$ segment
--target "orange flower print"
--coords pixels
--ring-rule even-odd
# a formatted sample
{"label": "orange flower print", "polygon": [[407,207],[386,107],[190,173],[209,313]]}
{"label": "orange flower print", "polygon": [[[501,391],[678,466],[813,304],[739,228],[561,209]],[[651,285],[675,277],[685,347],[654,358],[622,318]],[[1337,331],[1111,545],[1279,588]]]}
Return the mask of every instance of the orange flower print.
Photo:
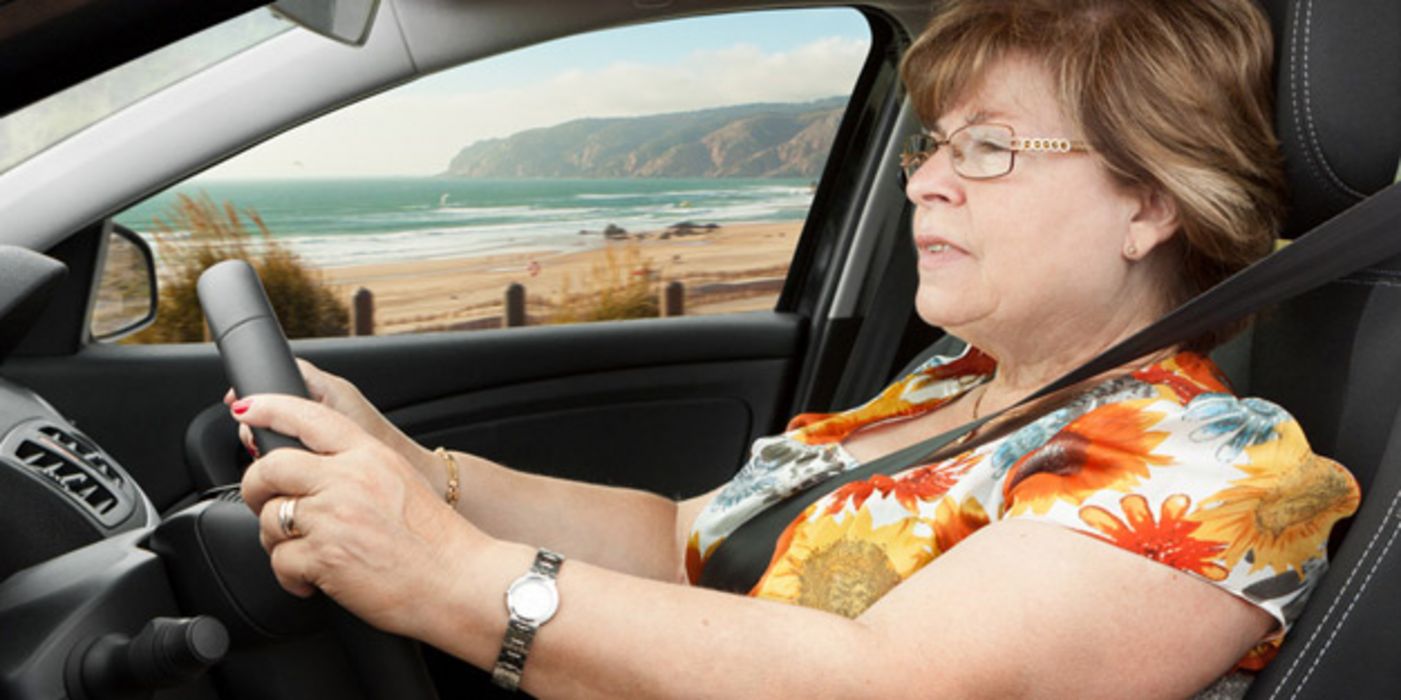
{"label": "orange flower print", "polygon": [[1017,514],[1029,511],[1044,515],[1060,499],[1077,506],[1092,493],[1105,489],[1128,491],[1148,476],[1148,465],[1168,465],[1172,460],[1171,456],[1153,453],[1153,449],[1167,437],[1167,433],[1149,430],[1163,415],[1138,408],[1145,402],[1133,401],[1103,406],[1076,419],[1041,447],[1028,453],[1014,464],[1003,484],[1005,502],[1010,513]]}
{"label": "orange flower print", "polygon": [[1211,580],[1224,580],[1230,572],[1215,561],[1225,547],[1225,543],[1206,541],[1191,537],[1201,524],[1184,519],[1190,505],[1190,497],[1184,494],[1174,494],[1162,502],[1159,518],[1155,519],[1146,499],[1138,494],[1130,494],[1121,498],[1120,503],[1125,519],[1120,519],[1100,506],[1086,506],[1080,509],[1080,519],[1100,533],[1090,535],[1129,551],[1134,552],[1181,570],[1195,573]]}
{"label": "orange flower print", "polygon": [[965,453],[952,460],[919,467],[896,476],[876,475],[867,480],[851,482],[840,487],[830,497],[831,501],[826,510],[830,515],[839,512],[849,503],[858,511],[869,497],[877,493],[883,497],[893,494],[896,500],[908,510],[913,511],[917,508],[916,501],[931,501],[947,492],[980,459],[970,453]]}
{"label": "orange flower print", "polygon": [[1245,654],[1238,662],[1236,668],[1249,671],[1256,672],[1264,669],[1277,655],[1282,643],[1282,639],[1275,639],[1259,643]]}
{"label": "orange flower print", "polygon": [[702,553],[700,549],[700,534],[693,531],[688,539],[685,555],[685,565],[687,580],[694,584],[699,581],[704,565],[709,553],[712,553],[722,540],[712,544],[709,552]]}
{"label": "orange flower print", "polygon": [[1135,371],[1132,376],[1148,384],[1165,386],[1172,390],[1180,402],[1187,403],[1201,393],[1230,393],[1230,389],[1226,381],[1214,363],[1199,354],[1188,352],[1183,352],[1155,365]]}
{"label": "orange flower print", "polygon": [[952,497],[945,496],[938,504],[933,525],[935,541],[939,554],[946,552],[971,534],[989,523],[989,518],[981,504],[975,497],[968,496],[960,504]]}
{"label": "orange flower print", "polygon": [[[956,399],[995,369],[995,360],[973,347],[963,356],[945,364],[936,365],[913,374],[887,387],[880,395],[858,408],[834,414],[808,413],[797,415],[789,422],[788,429],[796,441],[811,445],[839,443],[856,431],[875,422],[924,413]],[[920,400],[916,398],[922,390],[938,383],[958,379],[966,379],[949,388],[952,393],[943,393]]]}
{"label": "orange flower print", "polygon": [[1360,491],[1351,474],[1339,464],[1312,452],[1297,422],[1291,420],[1277,425],[1278,439],[1244,448],[1250,462],[1239,467],[1248,475],[1204,500],[1191,519],[1203,525],[1202,533],[1208,537],[1230,543],[1222,556],[1229,567],[1244,559],[1251,563],[1251,573],[1267,566],[1279,574],[1291,568],[1303,579],[1305,562],[1322,555],[1330,531],[1337,521],[1352,514],[1360,503]]}

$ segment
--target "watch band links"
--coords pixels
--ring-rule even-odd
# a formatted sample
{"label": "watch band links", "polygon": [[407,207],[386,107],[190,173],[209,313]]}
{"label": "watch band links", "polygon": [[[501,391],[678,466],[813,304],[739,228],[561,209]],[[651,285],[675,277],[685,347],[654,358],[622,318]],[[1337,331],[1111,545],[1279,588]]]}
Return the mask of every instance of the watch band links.
{"label": "watch band links", "polygon": [[553,578],[557,576],[560,567],[565,559],[562,555],[546,549],[540,548],[537,552],[531,568],[533,572]]}
{"label": "watch band links", "polygon": [[498,686],[513,691],[517,689],[522,676],[529,649],[537,628],[514,618],[508,621],[508,625],[498,657],[492,671],[492,680]]}
{"label": "watch band links", "polygon": [[[510,615],[500,651],[492,671],[492,682],[501,688],[511,691],[517,690],[523,673],[530,647],[539,628],[539,624],[523,619],[510,610],[508,600],[508,611]],[[537,552],[529,573],[546,578],[553,582],[564,560],[563,556],[541,547]]]}

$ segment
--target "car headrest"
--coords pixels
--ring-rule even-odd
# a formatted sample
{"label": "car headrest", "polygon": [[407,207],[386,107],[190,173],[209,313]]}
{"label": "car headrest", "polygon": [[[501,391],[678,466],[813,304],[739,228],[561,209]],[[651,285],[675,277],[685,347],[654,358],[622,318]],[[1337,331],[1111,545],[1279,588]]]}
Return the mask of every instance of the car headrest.
{"label": "car headrest", "polygon": [[1342,3],[1307,0],[1264,0],[1276,40],[1276,127],[1283,148],[1290,191],[1290,212],[1282,236],[1291,239],[1393,182],[1401,153],[1401,3],[1396,0],[1352,0]]}

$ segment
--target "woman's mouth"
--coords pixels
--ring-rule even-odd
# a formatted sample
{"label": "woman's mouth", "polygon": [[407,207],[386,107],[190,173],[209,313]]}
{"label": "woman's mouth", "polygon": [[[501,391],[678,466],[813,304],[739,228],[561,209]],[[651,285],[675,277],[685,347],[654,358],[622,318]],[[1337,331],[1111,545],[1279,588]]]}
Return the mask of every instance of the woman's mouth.
{"label": "woman's mouth", "polygon": [[952,262],[967,255],[966,251],[939,237],[927,236],[916,240],[920,267],[929,268]]}

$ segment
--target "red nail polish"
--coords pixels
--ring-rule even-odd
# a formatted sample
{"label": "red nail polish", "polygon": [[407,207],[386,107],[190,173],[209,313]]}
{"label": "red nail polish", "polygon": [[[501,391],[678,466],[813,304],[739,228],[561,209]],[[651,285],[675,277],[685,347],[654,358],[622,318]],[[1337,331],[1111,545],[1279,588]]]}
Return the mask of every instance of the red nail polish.
{"label": "red nail polish", "polygon": [[258,448],[254,445],[247,445],[246,448],[250,456],[255,460],[259,458],[259,453]]}
{"label": "red nail polish", "polygon": [[241,415],[247,412],[251,405],[251,399],[241,399],[231,404],[231,410],[236,415]]}

